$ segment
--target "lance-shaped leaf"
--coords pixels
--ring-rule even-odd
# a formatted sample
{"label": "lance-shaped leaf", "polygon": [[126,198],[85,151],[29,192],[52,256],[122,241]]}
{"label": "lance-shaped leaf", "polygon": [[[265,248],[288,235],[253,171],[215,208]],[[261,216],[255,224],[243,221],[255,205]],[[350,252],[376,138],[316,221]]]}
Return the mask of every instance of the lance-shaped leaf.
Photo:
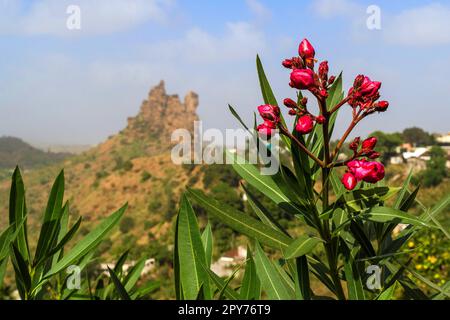
{"label": "lance-shaped leaf", "polygon": [[309,212],[302,210],[298,205],[294,204],[291,200],[283,191],[275,181],[273,177],[268,175],[262,175],[259,168],[254,165],[250,164],[240,157],[227,151],[226,153],[227,159],[227,163],[231,163],[235,171],[246,181],[277,204],[277,205],[293,215],[297,214],[299,215],[308,216]]}
{"label": "lance-shaped leaf", "polygon": [[253,210],[262,222],[276,230],[284,233],[289,236],[289,235],[285,229],[274,219],[272,215],[262,204],[250,191],[244,184],[241,184],[242,187],[247,195],[248,201]]}
{"label": "lance-shaped leaf", "polygon": [[210,266],[212,261],[213,247],[213,238],[211,225],[209,222],[201,236],[203,245],[205,250],[206,266]]}
{"label": "lance-shaped leaf", "polygon": [[435,228],[435,226],[431,224],[409,214],[399,210],[387,207],[376,206],[370,209],[360,215],[360,217],[371,221],[378,222],[392,222],[394,221],[419,226]]}
{"label": "lance-shaped leaf", "polygon": [[260,245],[256,242],[255,251],[255,263],[258,276],[261,282],[262,287],[266,293],[269,299],[274,300],[289,300],[294,299],[289,289],[285,286],[284,281],[277,269],[265,254]]}
{"label": "lance-shaped leaf", "polygon": [[122,300],[131,300],[131,299],[127,291],[114,271],[108,267],[108,269],[111,279],[118,294]]}
{"label": "lance-shaped leaf", "polygon": [[47,278],[63,270],[68,266],[79,259],[83,257],[96,247],[115,225],[119,222],[125,211],[127,207],[127,204],[104,220],[92,231],[88,234],[80,241],[60,260],[52,267],[44,277]]}
{"label": "lance-shaped leaf", "polygon": [[311,237],[307,235],[302,235],[293,241],[290,246],[286,249],[285,254],[286,259],[291,259],[299,257],[307,254],[312,251],[321,240],[319,238]]}
{"label": "lance-shaped leaf", "polygon": [[362,268],[362,264],[355,261],[356,254],[357,254],[360,248],[356,246],[351,251],[343,241],[341,242],[344,253],[345,258],[344,265],[344,271],[347,283],[348,298],[351,300],[365,300],[364,285],[363,286],[361,275],[363,271]]}
{"label": "lance-shaped leaf", "polygon": [[256,268],[249,246],[247,249],[247,260],[245,269],[245,273],[242,282],[242,286],[241,284],[239,299],[244,300],[259,300],[261,292],[261,286],[260,281],[256,272]]}
{"label": "lance-shaped leaf", "polygon": [[228,283],[221,278],[216,274],[209,268],[204,265],[200,265],[204,272],[208,274],[212,282],[216,287],[221,294],[230,300],[239,300],[239,297],[237,293],[230,287]]}
{"label": "lance-shaped leaf", "polygon": [[195,214],[189,201],[184,194],[181,200],[178,221],[178,253],[179,259],[180,277],[184,298],[188,300],[193,300],[197,298],[200,288],[203,288],[205,299],[210,299],[211,295],[208,276],[201,267],[201,265],[206,265],[205,251],[202,242],[200,232]]}
{"label": "lance-shaped leaf", "polygon": [[301,300],[310,300],[311,298],[310,280],[309,276],[309,272],[308,261],[306,255],[304,255],[297,258],[296,262],[295,283],[296,287],[296,297]]}
{"label": "lance-shaped leaf", "polygon": [[57,177],[52,187],[45,212],[34,259],[34,265],[45,256],[50,250],[57,240],[60,227],[60,223],[63,212],[62,204],[63,206],[64,188],[64,171],[61,171]]}
{"label": "lance-shaped leaf", "polygon": [[201,191],[197,190],[188,189],[188,193],[190,197],[207,210],[209,214],[213,215],[231,228],[252,238],[256,239],[262,243],[277,248],[287,248],[292,241],[288,236],[274,229],[251,217],[242,212],[208,197]]}
{"label": "lance-shaped leaf", "polygon": [[20,254],[25,262],[28,262],[30,258],[27,235],[27,214],[24,185],[20,171],[18,167],[16,167],[13,174],[12,179],[10,194],[9,205],[9,224],[14,227],[14,231],[18,231],[16,238],[14,242],[17,249]]}

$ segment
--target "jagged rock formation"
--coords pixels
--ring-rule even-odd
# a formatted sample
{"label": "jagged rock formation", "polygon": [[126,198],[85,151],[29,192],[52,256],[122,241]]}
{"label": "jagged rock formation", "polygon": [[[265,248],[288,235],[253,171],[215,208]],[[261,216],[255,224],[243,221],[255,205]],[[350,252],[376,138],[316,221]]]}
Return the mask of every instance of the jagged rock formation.
{"label": "jagged rock formation", "polygon": [[192,134],[194,122],[199,120],[196,112],[199,100],[197,94],[193,92],[189,92],[185,97],[182,103],[178,95],[167,95],[164,81],[161,81],[157,86],[151,89],[147,99],[143,101],[138,115],[134,117],[128,118],[128,127],[121,133],[128,139],[141,139],[148,140],[157,139],[156,144],[160,147],[165,148],[170,147],[170,138],[173,131],[181,128],[188,129]]}

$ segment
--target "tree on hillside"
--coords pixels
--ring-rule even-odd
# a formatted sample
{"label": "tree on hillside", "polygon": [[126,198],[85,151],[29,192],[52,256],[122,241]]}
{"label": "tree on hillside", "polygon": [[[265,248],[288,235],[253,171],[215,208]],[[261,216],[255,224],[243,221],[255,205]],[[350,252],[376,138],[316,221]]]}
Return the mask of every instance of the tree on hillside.
{"label": "tree on hillside", "polygon": [[395,149],[403,143],[402,134],[398,133],[387,133],[380,131],[376,131],[368,136],[375,136],[378,140],[377,145],[377,149],[382,155],[382,161],[386,163],[396,153]]}
{"label": "tree on hillside", "polygon": [[434,144],[435,140],[433,136],[427,132],[420,128],[416,127],[412,127],[404,130],[402,133],[403,140],[407,143],[409,143],[416,146],[426,146]]}
{"label": "tree on hillside", "polygon": [[426,187],[430,187],[439,185],[446,176],[447,175],[446,162],[446,152],[441,147],[437,146],[433,146],[430,151],[430,159],[427,163],[427,168],[422,172],[421,177],[422,184]]}

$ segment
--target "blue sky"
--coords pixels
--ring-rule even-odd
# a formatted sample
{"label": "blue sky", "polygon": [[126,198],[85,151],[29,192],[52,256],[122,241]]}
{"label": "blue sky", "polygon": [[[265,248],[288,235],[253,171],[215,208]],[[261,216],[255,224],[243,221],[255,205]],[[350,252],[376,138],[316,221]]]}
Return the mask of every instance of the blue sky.
{"label": "blue sky", "polygon": [[[243,0],[220,1],[192,0],[0,0],[0,135],[15,135],[33,143],[72,144],[92,144],[100,142],[126,125],[126,118],[137,113],[150,88],[164,78],[169,93],[176,93],[183,97],[190,89],[200,94],[199,114],[205,127],[221,129],[239,127],[226,105],[230,102],[250,124],[253,111],[261,102],[254,62],[256,53],[260,54],[278,99],[295,96],[295,92],[288,86],[288,71],[279,66],[281,59],[295,55],[299,41],[306,37],[316,46],[317,58],[329,60],[333,74],[343,70],[346,89],[357,74],[362,73],[383,82],[382,97],[392,103],[388,113],[373,116],[358,128],[358,134],[365,135],[374,130],[397,131],[410,126],[419,126],[434,132],[449,132],[450,52],[450,1],[373,1],[335,0],[295,1]],[[378,5],[381,15],[381,30],[369,30],[366,25],[368,5]],[[81,11],[81,30],[67,30],[68,5],[77,5]],[[348,110],[340,118],[338,133],[346,126]]]}

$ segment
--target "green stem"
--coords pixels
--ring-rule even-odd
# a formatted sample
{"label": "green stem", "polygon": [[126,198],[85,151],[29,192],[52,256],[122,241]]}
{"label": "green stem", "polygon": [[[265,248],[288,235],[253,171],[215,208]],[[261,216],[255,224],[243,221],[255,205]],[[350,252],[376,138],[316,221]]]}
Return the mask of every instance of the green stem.
{"label": "green stem", "polygon": [[[329,207],[329,180],[330,168],[327,166],[331,163],[330,146],[329,123],[331,113],[327,109],[326,102],[323,98],[318,100],[322,115],[326,118],[323,124],[324,153],[324,157],[323,161],[324,165],[322,169],[322,205],[324,213]],[[331,236],[329,221],[325,220],[323,224],[323,237],[325,241],[325,249],[332,279],[335,286],[337,298],[341,300],[345,300],[345,296],[339,276],[337,266],[338,253],[334,251],[335,241]]]}

